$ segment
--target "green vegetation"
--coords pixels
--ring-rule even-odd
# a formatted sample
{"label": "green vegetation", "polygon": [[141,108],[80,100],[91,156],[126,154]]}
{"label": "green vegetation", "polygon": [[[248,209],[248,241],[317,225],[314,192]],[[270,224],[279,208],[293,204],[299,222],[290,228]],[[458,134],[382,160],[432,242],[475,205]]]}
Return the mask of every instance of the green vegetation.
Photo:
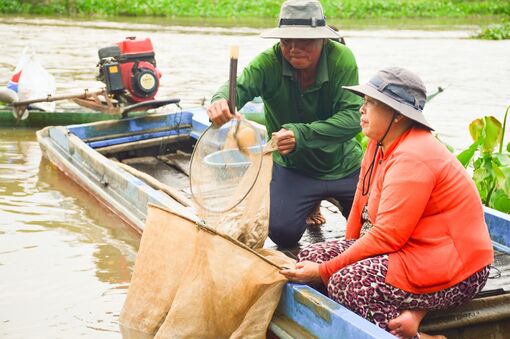
{"label": "green vegetation", "polygon": [[[509,105],[505,113],[503,125],[494,116],[487,116],[473,121],[469,126],[469,130],[474,142],[469,148],[461,152],[457,157],[464,166],[473,165],[473,177],[483,203],[487,206],[501,211],[506,213],[510,213],[510,143],[508,143],[505,150],[503,148],[507,117],[510,107]],[[499,148],[496,152],[495,149],[499,144]]]}
{"label": "green vegetation", "polygon": [[494,24],[483,28],[480,33],[473,37],[479,39],[493,40],[497,40],[510,39],[510,21],[508,22],[504,22],[500,24]]}
{"label": "green vegetation", "polygon": [[412,0],[408,1],[400,0],[358,0],[326,1],[322,1],[326,14],[330,16],[349,18],[384,17],[392,18],[409,17],[458,17],[488,15],[510,15],[510,3],[507,1],[466,1],[452,0],[448,1],[434,0]]}
{"label": "green vegetation", "polygon": [[[109,1],[95,0],[1,0],[0,5],[0,13],[13,14],[59,15],[106,16],[181,16],[204,17],[277,17],[282,0],[125,0],[113,0]],[[506,0],[452,0],[448,1],[438,0],[322,0],[326,15],[330,18],[353,18],[386,17],[391,18],[414,17],[454,17],[477,16],[510,16],[510,2]]]}

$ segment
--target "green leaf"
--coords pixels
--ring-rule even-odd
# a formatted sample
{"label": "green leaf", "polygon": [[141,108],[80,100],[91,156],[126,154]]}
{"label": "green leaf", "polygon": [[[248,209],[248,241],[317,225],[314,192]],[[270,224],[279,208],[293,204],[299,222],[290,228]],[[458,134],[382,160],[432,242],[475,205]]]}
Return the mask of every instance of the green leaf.
{"label": "green leaf", "polygon": [[[472,121],[469,126],[469,130],[474,142],[469,148],[461,152],[457,157],[462,164],[466,167],[471,162],[473,166],[473,173],[472,177],[475,183],[481,199],[484,205],[497,209],[506,213],[510,213],[510,153],[510,142],[506,146],[507,153],[503,153],[503,138],[507,115],[510,109],[510,105],[505,114],[504,123],[504,127],[494,116],[488,116]],[[494,148],[499,145],[498,152],[494,152]]]}
{"label": "green leaf", "polygon": [[476,169],[473,173],[473,180],[474,180],[480,195],[481,199],[484,204],[488,203],[487,199],[491,188],[493,184],[493,180],[490,174],[485,167],[480,167],[482,168]]}
{"label": "green leaf", "polygon": [[467,167],[473,157],[479,146],[480,142],[481,141],[475,141],[469,148],[461,152],[461,153],[457,155],[457,158],[465,168]]}
{"label": "green leaf", "polygon": [[505,175],[504,173],[498,165],[494,162],[493,161],[491,168],[492,169],[491,174],[495,181],[500,182],[503,184],[504,184],[505,179]]}
{"label": "green leaf", "polygon": [[483,118],[483,134],[484,138],[482,146],[482,151],[485,153],[489,153],[493,151],[493,150],[498,144],[501,138],[502,126],[498,119],[492,116],[488,116]]}
{"label": "green leaf", "polygon": [[473,141],[475,141],[475,142],[479,140],[482,134],[484,125],[482,119],[474,119],[469,126],[469,131],[472,137]]}
{"label": "green leaf", "polygon": [[497,190],[493,192],[493,193],[490,200],[489,207],[496,209],[505,213],[510,213],[510,198],[508,194],[507,194],[502,190]]}
{"label": "green leaf", "polygon": [[501,166],[510,166],[510,154],[498,153],[493,153],[493,157],[496,158]]}
{"label": "green leaf", "polygon": [[502,183],[501,182],[497,185],[502,189],[503,189],[508,196],[510,196],[510,167],[503,166],[505,167],[500,167],[500,169],[502,172],[504,176],[504,179]]}

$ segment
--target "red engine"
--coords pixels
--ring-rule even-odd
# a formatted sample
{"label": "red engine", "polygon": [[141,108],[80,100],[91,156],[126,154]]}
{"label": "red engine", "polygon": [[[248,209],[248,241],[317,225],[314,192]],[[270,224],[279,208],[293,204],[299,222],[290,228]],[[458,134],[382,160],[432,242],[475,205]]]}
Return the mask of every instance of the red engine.
{"label": "red engine", "polygon": [[131,104],[154,99],[159,87],[159,81],[161,74],[156,67],[155,55],[151,40],[149,39],[138,40],[133,37],[128,37],[126,40],[119,42],[115,45],[99,49],[98,53],[100,60],[98,64],[99,72],[97,79],[106,84],[108,93],[112,94],[120,102],[126,104]]}

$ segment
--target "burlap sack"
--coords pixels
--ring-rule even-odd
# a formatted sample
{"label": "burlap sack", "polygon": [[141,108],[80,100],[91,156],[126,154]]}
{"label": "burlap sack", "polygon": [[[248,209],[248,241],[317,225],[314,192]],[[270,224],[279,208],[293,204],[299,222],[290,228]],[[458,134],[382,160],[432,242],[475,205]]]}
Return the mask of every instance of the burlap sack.
{"label": "burlap sack", "polygon": [[198,224],[191,218],[183,217],[175,212],[154,206],[149,206],[148,216],[127,298],[122,311],[120,319],[124,334],[135,333],[144,333],[155,334],[155,338],[264,338],[270,320],[279,301],[281,290],[286,281],[284,277],[278,273],[280,266],[290,266],[294,262],[277,251],[263,250],[264,255],[270,255],[275,263],[271,262],[263,256],[238,242]]}
{"label": "burlap sack", "polygon": [[188,267],[194,254],[196,245],[196,228],[191,221],[173,213],[149,205],[146,223],[136,260],[127,297],[120,316],[120,323],[131,329],[145,333],[154,334],[163,322],[176,294],[181,279]]}

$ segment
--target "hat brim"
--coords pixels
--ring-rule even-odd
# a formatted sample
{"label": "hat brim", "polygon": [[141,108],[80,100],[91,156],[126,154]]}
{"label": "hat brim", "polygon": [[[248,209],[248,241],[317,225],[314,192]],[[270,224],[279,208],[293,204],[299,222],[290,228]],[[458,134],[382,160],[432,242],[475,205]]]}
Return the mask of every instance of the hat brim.
{"label": "hat brim", "polygon": [[292,39],[317,39],[326,38],[337,39],[341,37],[336,31],[327,26],[318,26],[314,27],[308,26],[297,26],[283,26],[275,28],[262,32],[260,36],[263,38],[272,38],[279,39],[283,38]]}
{"label": "hat brim", "polygon": [[367,84],[361,84],[363,85],[351,86],[341,86],[344,88],[360,96],[368,96],[382,102],[387,105],[394,109],[403,115],[423,125],[431,130],[434,130],[425,118],[422,112],[406,104],[400,102],[381,92],[374,87]]}

